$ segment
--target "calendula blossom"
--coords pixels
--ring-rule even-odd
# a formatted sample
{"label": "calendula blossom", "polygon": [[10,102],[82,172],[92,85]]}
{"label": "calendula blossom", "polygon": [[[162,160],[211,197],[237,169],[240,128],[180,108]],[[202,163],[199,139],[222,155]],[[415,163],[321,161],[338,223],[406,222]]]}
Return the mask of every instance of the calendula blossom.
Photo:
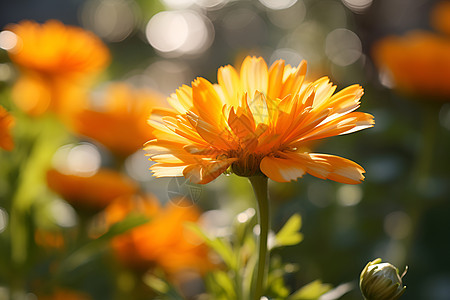
{"label": "calendula blossom", "polygon": [[14,148],[14,142],[10,132],[11,128],[14,126],[14,119],[0,104],[0,148],[10,151]]}
{"label": "calendula blossom", "polygon": [[12,62],[19,67],[21,75],[13,87],[12,92],[13,99],[18,107],[29,114],[38,116],[48,111],[55,112],[65,117],[82,108],[87,100],[87,92],[96,75],[105,69],[110,60],[110,54],[108,49],[99,38],[92,33],[79,27],[66,25],[56,20],[49,20],[42,24],[29,20],[24,20],[16,24],[10,24],[4,29],[10,32],[15,38],[15,44],[7,50]]}
{"label": "calendula blossom", "polygon": [[198,222],[200,215],[200,210],[195,206],[188,206],[182,207],[170,202],[161,207],[157,199],[152,195],[118,198],[105,208],[106,222],[108,226],[122,220],[131,213],[140,213],[150,218],[150,221],[112,239],[112,247],[119,260],[129,267],[138,270],[148,270],[156,266],[162,268],[166,274],[172,277],[181,272],[190,270],[203,274],[214,267],[208,257],[208,249],[205,244],[201,243],[195,235],[183,226],[188,222]]}
{"label": "calendula blossom", "polygon": [[142,144],[153,137],[146,125],[146,121],[153,107],[163,103],[164,98],[154,91],[135,88],[125,83],[114,83],[110,84],[101,98],[102,104],[97,106],[91,105],[74,115],[73,128],[77,133],[94,139],[102,144],[121,157],[125,157],[142,148]]}
{"label": "calendula blossom", "polygon": [[307,173],[317,177],[352,184],[360,183],[364,178],[364,169],[356,163],[344,158],[327,154],[309,153],[305,145],[311,141],[349,133],[374,126],[373,115],[354,111],[359,107],[363,89],[358,85],[353,85],[335,93],[336,88],[326,76],[310,83],[305,81],[306,62],[302,61],[297,67],[292,67],[281,60],[276,61],[269,69],[263,58],[245,57],[239,72],[230,65],[219,68],[217,75],[218,84],[213,84],[203,78],[198,78],[192,82],[192,87],[184,85],[167,99],[175,110],[154,110],[149,121],[152,132],[156,138],[146,143],[145,148],[150,159],[155,162],[150,169],[156,177],[177,176],[184,176],[195,183],[204,184],[213,180],[229,168],[238,175],[250,177],[261,173],[278,182],[287,182],[298,178]]}
{"label": "calendula blossom", "polygon": [[450,94],[450,57],[448,54],[450,50],[450,39],[436,33],[424,31],[412,31],[403,36],[388,36],[376,42],[372,49],[374,61],[380,69],[388,71],[392,77],[395,88],[407,94],[448,101]]}

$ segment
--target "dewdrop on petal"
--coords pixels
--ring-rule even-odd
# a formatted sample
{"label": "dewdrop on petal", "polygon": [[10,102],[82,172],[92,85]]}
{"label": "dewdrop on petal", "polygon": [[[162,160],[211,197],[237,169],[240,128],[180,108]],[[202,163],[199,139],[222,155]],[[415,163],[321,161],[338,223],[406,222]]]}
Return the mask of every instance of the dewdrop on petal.
{"label": "dewdrop on petal", "polygon": [[407,267],[401,276],[399,274],[399,270],[393,265],[389,263],[381,263],[382,259],[378,258],[368,263],[360,274],[360,288],[365,300],[394,300],[399,299],[404,292],[407,286],[403,286],[402,281],[403,276],[406,275]]}

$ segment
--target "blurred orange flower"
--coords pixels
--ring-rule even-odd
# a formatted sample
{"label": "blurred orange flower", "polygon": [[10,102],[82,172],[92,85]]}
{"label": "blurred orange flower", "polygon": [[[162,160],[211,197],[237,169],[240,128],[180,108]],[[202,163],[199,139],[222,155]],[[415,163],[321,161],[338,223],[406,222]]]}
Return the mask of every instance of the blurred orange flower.
{"label": "blurred orange flower", "polygon": [[80,176],[68,174],[64,174],[54,169],[47,171],[47,183],[50,188],[62,196],[66,200],[74,206],[78,208],[85,208],[93,210],[104,208],[115,199],[122,196],[131,196],[137,191],[138,187],[133,181],[117,171],[102,169],[91,176]]}
{"label": "blurred orange flower", "polygon": [[149,115],[153,107],[163,105],[163,97],[154,91],[141,89],[136,89],[124,83],[116,83],[109,86],[102,97],[98,108],[92,105],[94,107],[82,111],[75,116],[74,125],[75,131],[83,135],[93,138],[120,156],[127,156],[142,148],[145,142],[153,137],[146,124]]}
{"label": "blurred orange flower", "polygon": [[58,113],[68,113],[73,109],[80,106],[85,99],[84,93],[92,76],[103,70],[110,59],[109,51],[99,38],[93,34],[80,28],[72,26],[67,26],[56,20],[50,20],[43,24],[39,24],[33,21],[26,20],[19,23],[7,26],[6,30],[10,31],[15,34],[16,40],[15,45],[8,50],[11,60],[20,67],[23,73],[13,91],[14,98],[18,106],[30,114],[38,115],[48,110],[54,111]]}
{"label": "blurred orange flower", "polygon": [[37,245],[38,245],[47,249],[63,249],[63,248],[65,244],[64,237],[61,232],[42,229],[36,229],[34,233],[34,239]]}
{"label": "blurred orange flower", "polygon": [[149,122],[156,139],[150,141],[145,145],[149,158],[157,163],[150,168],[157,177],[172,176],[184,176],[193,182],[203,184],[213,180],[230,167],[236,175],[251,176],[262,173],[277,182],[288,182],[296,179],[307,173],[320,178],[353,184],[360,183],[363,178],[364,169],[352,161],[333,155],[309,153],[304,145],[311,141],[333,136],[345,134],[372,127],[374,123],[372,115],[360,112],[353,112],[359,107],[363,89],[358,85],[353,85],[334,94],[336,89],[326,76],[310,83],[305,82],[306,62],[302,61],[297,68],[285,64],[283,60],[276,61],[269,69],[262,58],[246,57],[242,65],[239,73],[231,66],[220,67],[217,74],[218,84],[214,85],[202,77],[192,82],[192,87],[183,85],[168,100],[176,111],[162,110],[153,113]]}
{"label": "blurred orange flower", "polygon": [[14,148],[14,142],[12,137],[10,133],[10,131],[14,124],[14,119],[0,104],[0,148],[10,151]]}
{"label": "blurred orange flower", "polygon": [[430,19],[431,25],[437,30],[448,35],[450,35],[450,1],[441,1],[436,4],[433,8],[431,12]]}
{"label": "blurred orange flower", "polygon": [[419,31],[413,31],[402,37],[396,37],[392,36],[384,38],[376,43],[373,48],[373,53],[374,61],[381,70],[386,70],[391,74],[395,85],[400,91],[419,96],[431,96],[450,100],[450,39],[429,32]]}
{"label": "blurred orange flower", "polygon": [[195,206],[178,206],[170,202],[164,207],[159,207],[158,200],[150,196],[143,198],[133,197],[123,197],[110,204],[105,210],[107,224],[112,224],[119,221],[132,212],[142,213],[152,218],[148,223],[135,228],[127,233],[113,239],[112,246],[119,259],[128,266],[143,271],[156,266],[161,267],[170,277],[184,270],[190,270],[203,273],[212,267],[208,257],[208,250],[206,246],[200,243],[197,236],[183,227],[186,222],[196,222],[201,214]]}
{"label": "blurred orange flower", "polygon": [[52,294],[38,294],[38,299],[41,300],[88,300],[92,299],[90,296],[81,292],[60,288],[55,290]]}

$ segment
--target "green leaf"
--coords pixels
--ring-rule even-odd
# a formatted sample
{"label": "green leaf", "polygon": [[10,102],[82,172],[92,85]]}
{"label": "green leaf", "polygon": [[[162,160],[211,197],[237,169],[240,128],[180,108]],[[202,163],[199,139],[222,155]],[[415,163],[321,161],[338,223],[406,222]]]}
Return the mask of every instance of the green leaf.
{"label": "green leaf", "polygon": [[295,245],[299,243],[303,240],[303,235],[299,231],[301,227],[301,216],[298,214],[293,214],[289,219],[280,231],[276,235],[276,243],[275,247]]}
{"label": "green leaf", "polygon": [[315,300],[319,299],[319,297],[332,289],[331,285],[327,284],[323,284],[320,280],[316,280],[304,286],[298,290],[287,299],[290,300]]}
{"label": "green leaf", "polygon": [[216,291],[215,295],[217,293],[224,296],[224,299],[236,299],[236,288],[232,279],[231,276],[230,277],[228,273],[219,270],[212,273],[210,278],[210,282],[209,282],[211,290],[216,290]]}
{"label": "green leaf", "polygon": [[153,274],[148,273],[143,276],[143,280],[145,284],[149,286],[151,288],[163,298],[159,298],[159,299],[170,300],[182,300],[184,299],[176,289],[176,288],[161,276],[157,276]]}
{"label": "green leaf", "polygon": [[185,226],[194,233],[198,235],[207,245],[221,257],[224,262],[231,270],[235,270],[237,266],[237,260],[235,255],[230,244],[222,239],[209,237],[197,224],[193,223],[186,223]]}

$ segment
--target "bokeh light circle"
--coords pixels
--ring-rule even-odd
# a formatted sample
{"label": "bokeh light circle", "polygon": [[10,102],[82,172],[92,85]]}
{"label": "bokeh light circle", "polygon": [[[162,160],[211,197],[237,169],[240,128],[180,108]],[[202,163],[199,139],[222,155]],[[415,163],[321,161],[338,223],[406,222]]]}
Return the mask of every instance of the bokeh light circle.
{"label": "bokeh light circle", "polygon": [[353,32],[347,29],[343,28],[339,28],[332,31],[327,35],[325,43],[325,52],[328,58],[335,64],[341,66],[347,66],[357,61],[361,57],[362,53],[362,45],[361,41],[357,35]]}
{"label": "bokeh light circle", "polygon": [[148,41],[152,47],[162,54],[174,57],[180,56],[184,54],[198,54],[206,50],[212,43],[214,36],[214,30],[210,21],[206,18],[196,12],[187,10],[185,11],[165,11],[158,13],[151,18],[146,27],[146,36]]}

